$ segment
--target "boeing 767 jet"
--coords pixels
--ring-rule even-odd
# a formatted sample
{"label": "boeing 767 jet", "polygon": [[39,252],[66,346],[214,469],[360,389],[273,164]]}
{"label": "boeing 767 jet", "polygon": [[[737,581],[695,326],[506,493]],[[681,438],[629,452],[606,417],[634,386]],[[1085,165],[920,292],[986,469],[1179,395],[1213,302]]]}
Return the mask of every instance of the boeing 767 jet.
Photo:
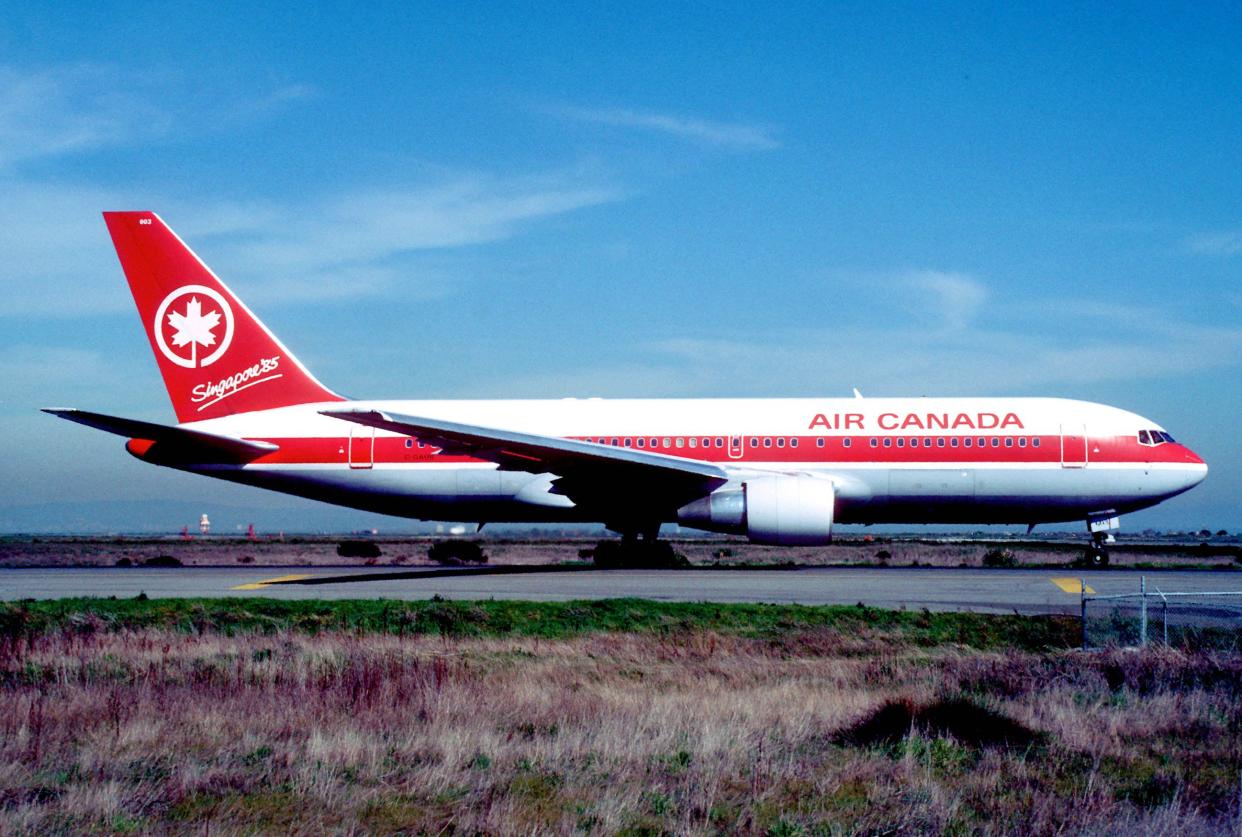
{"label": "boeing 767 jet", "polygon": [[654,541],[663,522],[743,536],[761,545],[827,544],[835,524],[926,523],[1043,523],[1083,520],[1092,534],[1092,560],[1107,562],[1106,541],[1120,514],[1153,506],[1196,486],[1208,472],[1203,460],[1154,421],[1102,404],[1054,398],[901,398],[450,400],[350,400],[321,384],[164,222],[153,212],[105,212],[106,221],[179,423],[166,425],[71,409],[48,409],[55,415],[128,438],[126,450],[145,462],[342,505],[406,518],[479,522],[600,522],[630,542],[639,536]]}

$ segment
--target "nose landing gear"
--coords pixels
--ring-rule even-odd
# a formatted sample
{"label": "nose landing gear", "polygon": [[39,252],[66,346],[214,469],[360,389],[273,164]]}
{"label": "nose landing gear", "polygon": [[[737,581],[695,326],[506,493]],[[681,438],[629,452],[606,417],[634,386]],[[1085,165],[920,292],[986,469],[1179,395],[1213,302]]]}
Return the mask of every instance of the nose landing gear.
{"label": "nose landing gear", "polygon": [[1091,545],[1087,549],[1084,555],[1084,564],[1095,567],[1103,567],[1109,564],[1108,544],[1115,543],[1115,536],[1111,533],[1120,529],[1120,519],[1113,510],[1089,514],[1087,521],[1088,529],[1092,539]]}

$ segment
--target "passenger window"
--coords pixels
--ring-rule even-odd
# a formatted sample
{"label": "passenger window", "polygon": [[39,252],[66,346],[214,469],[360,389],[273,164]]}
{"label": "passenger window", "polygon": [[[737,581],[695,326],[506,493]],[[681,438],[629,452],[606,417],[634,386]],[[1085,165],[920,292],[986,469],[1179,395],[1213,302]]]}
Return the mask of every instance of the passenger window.
{"label": "passenger window", "polygon": [[1037,437],[1031,440],[1032,447],[1039,447],[1040,445],[1040,439]]}
{"label": "passenger window", "polygon": [[910,447],[914,448],[919,446],[919,442],[918,438],[911,438],[909,441]]}
{"label": "passenger window", "polygon": [[966,448],[972,447],[973,441],[973,437],[967,437],[963,439],[963,444]]}
{"label": "passenger window", "polygon": [[956,437],[952,437],[950,440],[950,445],[953,449],[959,447],[959,439]]}
{"label": "passenger window", "polygon": [[822,448],[825,446],[825,441],[823,437],[818,437],[816,440],[817,447]]}
{"label": "passenger window", "polygon": [[1027,439],[1024,437],[1019,437],[1018,444],[1020,448],[1025,448],[1027,445]]}
{"label": "passenger window", "polygon": [[870,437],[870,447],[875,448],[878,446],[878,439],[875,437]]}
{"label": "passenger window", "polygon": [[938,437],[936,441],[937,447],[941,448],[945,447],[945,441],[944,437]]}
{"label": "passenger window", "polygon": [[1005,442],[1005,447],[1010,448],[1008,447],[1013,447],[1013,437],[1006,437]]}
{"label": "passenger window", "polygon": [[883,443],[885,448],[892,447],[892,437],[885,437]]}
{"label": "passenger window", "polygon": [[410,438],[406,438],[404,444],[405,448],[409,449],[413,447],[413,440]]}
{"label": "passenger window", "polygon": [[750,441],[750,446],[753,448],[757,448],[759,445],[759,441],[757,437],[752,437]]}
{"label": "passenger window", "polygon": [[697,447],[697,442],[698,442],[697,438],[688,438],[688,446],[693,449]]}
{"label": "passenger window", "polygon": [[672,441],[671,437],[663,437],[663,446],[666,450],[672,446]]}
{"label": "passenger window", "polygon": [[798,440],[795,436],[795,438],[791,438],[789,443],[791,448],[795,448],[798,447]]}
{"label": "passenger window", "polygon": [[[715,442],[715,447],[720,448],[724,448],[724,442],[723,437],[716,437]],[[740,439],[738,439],[738,444],[740,447]]]}
{"label": "passenger window", "polygon": [[614,446],[619,446],[619,438],[615,437],[614,436],[611,440],[611,445]]}
{"label": "passenger window", "polygon": [[924,438],[923,443],[924,447],[931,447],[932,445],[932,439],[928,437],[929,438]]}
{"label": "passenger window", "polygon": [[684,438],[678,437],[675,441],[676,447],[680,449],[684,447],[685,443]]}
{"label": "passenger window", "polygon": [[637,447],[641,448],[645,448],[645,438],[637,438]]}
{"label": "passenger window", "polygon": [[624,447],[631,447],[632,440],[628,437],[623,440]]}
{"label": "passenger window", "polygon": [[992,447],[999,447],[1000,441],[998,437],[992,437],[991,443]]}
{"label": "passenger window", "polygon": [[905,447],[905,437],[898,437],[896,443],[898,448]]}
{"label": "passenger window", "polygon": [[785,447],[785,437],[778,437],[776,441],[776,445],[779,449]]}
{"label": "passenger window", "polygon": [[763,446],[766,448],[770,448],[772,444],[772,440],[771,437],[765,437],[763,440]]}
{"label": "passenger window", "polygon": [[842,440],[842,446],[846,448],[851,447],[852,443],[852,438],[847,437]]}

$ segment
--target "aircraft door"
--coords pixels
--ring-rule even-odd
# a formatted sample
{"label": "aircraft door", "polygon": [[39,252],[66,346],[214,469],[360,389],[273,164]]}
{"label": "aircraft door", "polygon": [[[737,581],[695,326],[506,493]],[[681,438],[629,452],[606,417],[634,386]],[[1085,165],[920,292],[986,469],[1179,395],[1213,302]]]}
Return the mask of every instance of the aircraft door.
{"label": "aircraft door", "polygon": [[1063,468],[1084,468],[1087,464],[1087,435],[1085,426],[1080,424],[1061,425],[1061,463]]}
{"label": "aircraft door", "polygon": [[351,469],[369,469],[373,467],[374,462],[375,428],[358,425],[351,425],[348,453],[348,464]]}
{"label": "aircraft door", "polygon": [[742,458],[743,452],[743,436],[739,435],[731,435],[728,439],[728,455],[730,459],[738,459]]}

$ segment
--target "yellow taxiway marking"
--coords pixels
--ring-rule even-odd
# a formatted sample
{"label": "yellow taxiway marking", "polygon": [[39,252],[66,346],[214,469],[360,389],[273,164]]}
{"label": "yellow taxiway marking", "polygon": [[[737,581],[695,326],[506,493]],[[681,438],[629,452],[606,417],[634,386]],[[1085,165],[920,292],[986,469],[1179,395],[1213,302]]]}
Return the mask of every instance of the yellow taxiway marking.
{"label": "yellow taxiway marking", "polygon": [[235,586],[229,589],[236,590],[254,590],[261,589],[269,585],[279,583],[296,581],[312,577],[310,574],[292,574]]}
{"label": "yellow taxiway marking", "polygon": [[[1084,590],[1081,579],[1072,577],[1057,577],[1050,579],[1052,583],[1066,593],[1076,594]],[[1094,594],[1095,590],[1091,586],[1086,586],[1084,591],[1088,594]]]}

